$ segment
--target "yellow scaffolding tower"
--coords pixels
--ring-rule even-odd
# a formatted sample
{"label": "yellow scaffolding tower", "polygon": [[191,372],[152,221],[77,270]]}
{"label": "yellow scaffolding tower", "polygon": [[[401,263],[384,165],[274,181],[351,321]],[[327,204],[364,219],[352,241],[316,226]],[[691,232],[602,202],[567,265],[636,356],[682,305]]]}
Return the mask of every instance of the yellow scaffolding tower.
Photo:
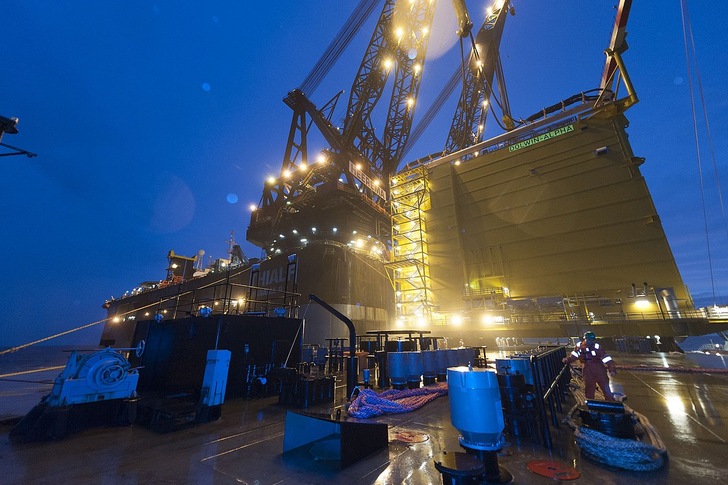
{"label": "yellow scaffolding tower", "polygon": [[392,238],[392,262],[387,265],[393,272],[396,307],[398,320],[406,325],[419,324],[430,325],[433,320],[433,305],[429,263],[425,213],[430,209],[430,191],[426,169],[422,166],[393,175],[390,180],[391,190]]}

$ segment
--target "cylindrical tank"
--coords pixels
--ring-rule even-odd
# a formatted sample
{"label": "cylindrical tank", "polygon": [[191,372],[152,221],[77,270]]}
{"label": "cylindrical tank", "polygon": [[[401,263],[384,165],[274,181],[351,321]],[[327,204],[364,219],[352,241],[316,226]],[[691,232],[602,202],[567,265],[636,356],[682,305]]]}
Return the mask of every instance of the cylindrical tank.
{"label": "cylindrical tank", "polygon": [[301,362],[306,363],[310,363],[314,361],[314,354],[315,348],[311,345],[306,345],[308,344],[304,345],[303,346],[301,354]]}
{"label": "cylindrical tank", "polygon": [[530,385],[534,385],[534,380],[529,358],[523,358],[514,357],[510,358],[496,359],[496,369],[499,374],[520,374],[524,375],[526,384]]}
{"label": "cylindrical tank", "polygon": [[530,436],[531,432],[531,427],[529,423],[529,418],[524,399],[527,395],[526,390],[525,376],[521,374],[497,374],[500,390],[506,431],[512,436],[519,437]]}
{"label": "cylindrical tank", "polygon": [[407,383],[407,387],[411,389],[419,388],[422,374],[423,374],[423,360],[421,351],[412,351],[410,352],[404,352],[408,363],[407,372],[408,370]]}
{"label": "cylindrical tank", "polygon": [[395,389],[402,390],[407,388],[407,379],[409,372],[409,362],[404,352],[389,352],[387,355],[387,368],[389,377],[391,382],[391,386]]}
{"label": "cylindrical tank", "polygon": [[437,378],[438,382],[445,382],[447,378],[448,358],[448,349],[436,349],[437,374]]}
{"label": "cylindrical tank", "polygon": [[467,366],[472,364],[472,360],[470,348],[464,347],[460,347],[456,349],[457,351],[457,358],[458,366]]}
{"label": "cylindrical tank", "polygon": [[502,446],[501,439],[504,426],[504,420],[498,381],[496,372],[489,369],[462,367],[452,367],[447,369],[450,401],[451,423],[461,434],[461,443],[464,447],[479,450],[497,450]]}
{"label": "cylindrical tank", "polygon": [[457,348],[450,348],[452,349],[447,349],[447,366],[450,367],[458,367],[459,365],[459,361],[458,352]]}
{"label": "cylindrical tank", "polygon": [[423,381],[424,385],[430,385],[435,384],[436,380],[437,372],[438,368],[437,361],[437,350],[422,350],[423,372]]}
{"label": "cylindrical tank", "polygon": [[396,340],[391,340],[386,343],[385,351],[389,352],[400,352],[417,350],[417,342],[413,340],[405,340],[400,339]]}

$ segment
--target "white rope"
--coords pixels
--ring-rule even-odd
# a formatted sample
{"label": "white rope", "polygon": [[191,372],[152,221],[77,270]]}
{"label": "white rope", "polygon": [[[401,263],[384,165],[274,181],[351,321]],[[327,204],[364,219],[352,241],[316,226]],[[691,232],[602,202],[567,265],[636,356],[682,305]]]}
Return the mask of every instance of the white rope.
{"label": "white rope", "polygon": [[102,319],[73,329],[67,330],[57,334],[53,335],[31,342],[0,351],[0,355],[4,355],[10,353],[12,353],[27,347],[50,340],[72,333],[103,323],[107,321],[107,319]]}

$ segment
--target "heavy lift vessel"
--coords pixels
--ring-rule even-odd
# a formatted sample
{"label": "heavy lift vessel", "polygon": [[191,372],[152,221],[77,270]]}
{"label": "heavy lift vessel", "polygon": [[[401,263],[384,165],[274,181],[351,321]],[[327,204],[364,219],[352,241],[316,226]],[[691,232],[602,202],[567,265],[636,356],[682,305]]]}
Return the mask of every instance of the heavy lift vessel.
{"label": "heavy lift vessel", "polygon": [[[309,98],[356,32],[380,2],[363,0],[302,84],[283,99],[293,113],[280,175],[265,182],[259,206],[252,212],[246,240],[264,249],[266,258],[250,261],[232,254],[195,279],[170,257],[169,284],[106,303],[109,317],[101,343],[130,346],[136,322],[159,313],[175,316],[194,315],[205,305],[220,313],[270,314],[279,306],[286,314],[318,322],[307,329],[307,341],[322,343],[326,337],[347,336],[339,323],[317,305],[309,305],[307,295],[316,294],[354,322],[357,332],[403,328],[430,328],[440,334],[493,339],[496,335],[539,336],[579,335],[585,326],[601,323],[600,334],[684,335],[722,330],[722,325],[708,326],[704,314],[696,310],[681,277],[639,166],[644,160],[634,155],[627,139],[624,111],[638,101],[621,57],[631,1],[621,0],[599,88],[578,94],[521,120],[511,116],[499,52],[500,42],[508,13],[516,13],[508,0],[497,1],[476,33],[463,0],[454,1],[462,53],[467,45],[471,50],[415,127],[414,122],[435,2],[386,0],[351,88],[341,128],[332,121],[341,92],[319,108]],[[461,90],[444,149],[398,168],[411,147],[458,85]],[[483,141],[488,110],[504,133]],[[315,154],[310,149],[317,135],[329,147]]]}

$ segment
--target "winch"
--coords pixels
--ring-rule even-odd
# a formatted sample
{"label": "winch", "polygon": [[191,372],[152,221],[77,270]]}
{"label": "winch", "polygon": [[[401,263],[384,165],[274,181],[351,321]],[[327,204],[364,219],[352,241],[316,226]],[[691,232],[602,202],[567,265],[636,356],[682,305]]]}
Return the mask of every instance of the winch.
{"label": "winch", "polygon": [[121,354],[119,350],[132,350],[139,356],[144,352],[143,340],[137,347],[129,349],[118,349],[108,348],[86,354],[73,350],[64,369],[55,380],[51,392],[42,399],[10,432],[10,438],[16,442],[22,442],[61,438],[73,432],[96,426],[115,424],[132,424],[136,419],[136,390],[139,377],[137,369],[132,369],[128,360]]}

